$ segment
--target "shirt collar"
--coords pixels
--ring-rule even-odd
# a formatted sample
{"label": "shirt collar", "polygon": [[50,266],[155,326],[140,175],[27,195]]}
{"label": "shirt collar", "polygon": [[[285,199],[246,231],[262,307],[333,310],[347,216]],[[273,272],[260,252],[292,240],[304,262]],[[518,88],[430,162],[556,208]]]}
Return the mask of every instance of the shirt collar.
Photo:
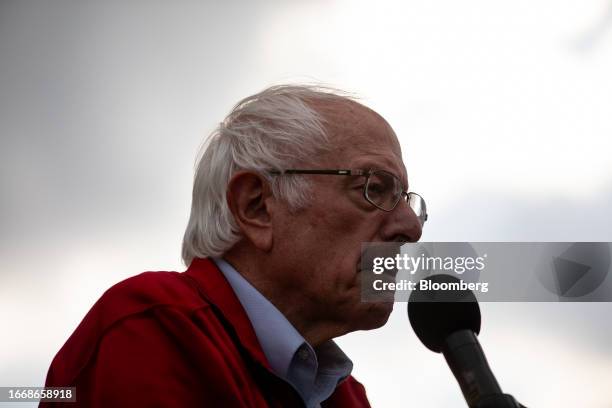
{"label": "shirt collar", "polygon": [[279,310],[228,263],[221,258],[212,258],[227,279],[246,312],[250,320],[263,351],[274,372],[283,378],[287,378],[289,366],[294,355],[300,346],[307,342]]}

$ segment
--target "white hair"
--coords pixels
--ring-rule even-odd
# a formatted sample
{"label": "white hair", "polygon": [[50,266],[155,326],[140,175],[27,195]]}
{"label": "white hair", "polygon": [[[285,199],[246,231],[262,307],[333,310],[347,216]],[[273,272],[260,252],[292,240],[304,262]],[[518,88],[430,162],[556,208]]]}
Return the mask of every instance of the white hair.
{"label": "white hair", "polygon": [[325,118],[312,106],[322,100],[344,102],[350,99],[344,92],[318,86],[296,85],[279,85],[268,88],[237,103],[227,117],[208,137],[197,162],[193,188],[191,212],[184,236],[182,248],[182,259],[188,266],[194,258],[221,256],[241,239],[241,233],[229,208],[226,198],[227,184],[237,170],[253,170],[263,175],[270,183],[274,196],[286,201],[292,212],[307,206],[309,194],[309,184],[303,176],[293,175],[274,176],[268,171],[294,168],[298,165],[311,164],[316,156],[333,148],[325,127]]}

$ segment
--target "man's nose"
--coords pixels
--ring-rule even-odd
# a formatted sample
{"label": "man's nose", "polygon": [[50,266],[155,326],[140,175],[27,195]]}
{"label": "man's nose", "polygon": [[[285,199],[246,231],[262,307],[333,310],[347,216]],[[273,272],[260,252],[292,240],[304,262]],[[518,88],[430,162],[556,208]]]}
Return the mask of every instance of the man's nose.
{"label": "man's nose", "polygon": [[419,219],[406,200],[402,199],[392,211],[388,213],[388,216],[382,230],[382,237],[384,241],[393,242],[417,242],[421,237],[423,227]]}

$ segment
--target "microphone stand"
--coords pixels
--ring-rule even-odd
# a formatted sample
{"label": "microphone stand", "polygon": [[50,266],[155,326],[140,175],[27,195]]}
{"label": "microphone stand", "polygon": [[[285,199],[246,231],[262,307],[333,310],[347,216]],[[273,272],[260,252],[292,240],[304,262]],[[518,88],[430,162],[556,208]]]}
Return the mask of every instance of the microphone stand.
{"label": "microphone stand", "polygon": [[483,397],[480,401],[474,408],[526,408],[515,400],[511,395],[507,394],[494,394]]}

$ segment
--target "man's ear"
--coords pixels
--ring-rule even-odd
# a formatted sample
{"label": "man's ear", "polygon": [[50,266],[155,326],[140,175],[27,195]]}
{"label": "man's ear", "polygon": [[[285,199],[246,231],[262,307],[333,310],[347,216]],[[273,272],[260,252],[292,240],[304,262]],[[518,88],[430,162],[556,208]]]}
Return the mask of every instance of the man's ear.
{"label": "man's ear", "polygon": [[270,210],[270,202],[273,197],[271,189],[266,179],[259,174],[247,171],[240,171],[233,175],[228,184],[226,195],[227,202],[236,222],[244,236],[258,249],[267,252],[272,248],[273,237],[273,233]]}

